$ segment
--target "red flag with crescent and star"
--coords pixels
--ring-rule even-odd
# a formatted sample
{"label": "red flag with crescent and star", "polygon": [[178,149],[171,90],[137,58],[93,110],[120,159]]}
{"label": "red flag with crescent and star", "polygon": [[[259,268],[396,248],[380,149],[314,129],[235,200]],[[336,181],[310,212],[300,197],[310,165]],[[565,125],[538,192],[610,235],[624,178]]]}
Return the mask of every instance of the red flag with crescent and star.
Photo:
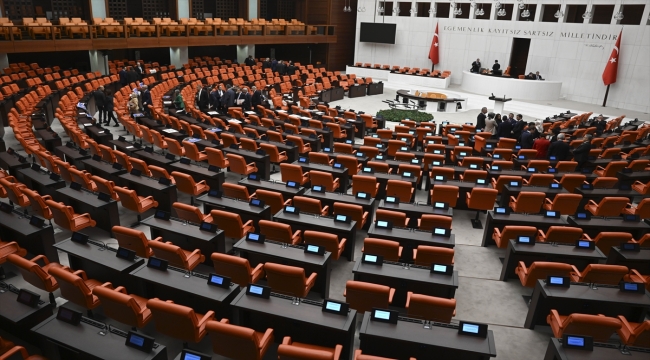
{"label": "red flag with crescent and star", "polygon": [[435,32],[433,38],[429,54],[429,59],[431,60],[434,65],[439,63],[439,42],[438,29],[438,25],[437,23]]}
{"label": "red flag with crescent and star", "polygon": [[615,45],[609,58],[603,73],[602,78],[605,85],[609,85],[616,82],[617,78],[617,72],[619,60],[620,52],[620,48],[622,33],[622,29],[618,37]]}

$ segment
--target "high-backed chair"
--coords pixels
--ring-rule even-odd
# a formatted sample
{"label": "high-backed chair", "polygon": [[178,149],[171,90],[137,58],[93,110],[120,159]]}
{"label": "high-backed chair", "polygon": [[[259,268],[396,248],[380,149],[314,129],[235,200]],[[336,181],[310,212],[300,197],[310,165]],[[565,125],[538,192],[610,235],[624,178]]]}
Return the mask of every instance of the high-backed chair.
{"label": "high-backed chair", "polygon": [[362,166],[359,162],[356,157],[343,155],[338,155],[335,161],[343,165],[347,170],[350,177],[356,176],[357,173],[361,170]]}
{"label": "high-backed chair", "polygon": [[80,214],[75,213],[73,208],[62,203],[51,200],[46,200],[46,204],[51,210],[53,214],[53,218],[55,223],[65,229],[72,231],[79,231],[87,227],[93,227],[96,225],[96,221],[92,219],[88,213]]}
{"label": "high-backed chair", "polygon": [[170,174],[175,180],[177,186],[177,190],[190,195],[192,200],[190,202],[193,206],[194,197],[209,191],[210,189],[205,180],[203,180],[196,182],[192,176],[188,174],[180,172],[174,171]]}
{"label": "high-backed chair", "polygon": [[404,202],[406,203],[410,202],[413,197],[414,191],[413,185],[409,181],[395,180],[388,180],[386,188],[386,196],[393,196],[399,198],[400,202]]}
{"label": "high-backed chair", "polygon": [[339,240],[339,238],[337,235],[329,233],[316,231],[306,230],[303,234],[303,239],[305,244],[322,246],[327,251],[331,252],[331,256],[332,260],[338,260],[345,248],[347,241],[346,237]]}
{"label": "high-backed chair", "polygon": [[97,186],[94,181],[91,180],[91,174],[85,171],[81,171],[75,168],[71,167],[68,170],[71,176],[73,181],[78,183],[87,189],[93,191],[97,191]]}
{"label": "high-backed chair", "polygon": [[[152,177],[152,173],[147,163],[144,161],[140,159],[133,158],[129,158],[130,162],[131,163],[133,168],[139,170],[143,175],[147,176]],[[94,177],[91,177],[95,182]]]}
{"label": "high-backed chair", "polygon": [[484,188],[473,188],[472,191],[466,194],[466,201],[468,209],[472,209],[477,210],[476,217],[472,221],[472,226],[475,228],[482,228],[482,225],[479,219],[479,214],[481,210],[491,210],[494,206],[494,204],[498,195],[498,191],[494,189]]}
{"label": "high-backed chair", "polygon": [[429,321],[441,322],[446,323],[450,323],[453,316],[455,316],[456,300],[418,294],[408,291],[407,296],[406,305],[408,317],[421,319]]}
{"label": "high-backed chair", "polygon": [[388,309],[389,306],[392,302],[395,291],[395,289],[387,286],[358,281],[350,280],[346,282],[346,288],[344,294],[346,301],[352,309],[354,309],[361,313],[372,310],[374,308]]}
{"label": "high-backed chair", "polygon": [[217,166],[222,169],[226,169],[230,166],[228,161],[221,150],[213,148],[207,147],[203,150],[207,156],[207,160],[209,165]]}
{"label": "high-backed chair", "polygon": [[171,337],[187,342],[197,343],[201,341],[206,333],[206,325],[208,321],[214,319],[214,311],[209,311],[203,315],[195,313],[193,309],[182,305],[176,304],[171,301],[164,301],[154,298],[147,301],[147,307],[151,310],[155,326],[156,331]]}
{"label": "high-backed chair", "polygon": [[[87,278],[86,273],[82,270],[73,271],[69,268],[57,267],[52,267],[47,271],[57,280],[62,297],[71,302],[88,310],[92,310],[100,305],[100,299],[92,293],[92,289],[99,286],[104,286],[112,288],[112,284],[108,282],[103,284],[99,281]],[[88,316],[92,315],[91,311]]]}
{"label": "high-backed chair", "polygon": [[17,182],[11,182],[4,178],[0,178],[0,187],[6,188],[7,196],[11,202],[20,207],[25,207],[30,206],[30,201],[28,197],[24,193],[23,195],[22,189],[28,188],[24,184]]}
{"label": "high-backed chair", "polygon": [[557,180],[553,180],[557,183],[561,184],[562,187],[570,193],[574,193],[576,188],[580,186],[586,179],[586,175],[576,174],[566,174],[562,176],[559,182]]}
{"label": "high-backed chair", "polygon": [[340,214],[350,216],[356,223],[357,229],[363,228],[368,218],[369,214],[367,211],[364,211],[362,206],[358,205],[335,202],[333,206],[333,214],[335,215]]}
{"label": "high-backed chair", "polygon": [[[633,238],[631,233],[623,232],[607,232],[603,231],[598,234],[593,240],[598,248],[607,256],[613,246],[619,246],[623,242],[632,242]],[[592,240],[590,237],[585,235],[585,239]]]}
{"label": "high-backed chair", "polygon": [[91,180],[96,184],[98,192],[102,192],[109,195],[113,200],[120,201],[119,195],[115,190],[115,183],[112,181],[95,175],[91,176]]}
{"label": "high-backed chair", "polygon": [[607,342],[614,333],[622,327],[620,319],[608,317],[601,315],[595,315],[574,313],[567,316],[560,315],[557,310],[553,309],[547,317],[547,322],[551,327],[555,338],[562,338],[564,333],[578,335],[592,336],[594,342]]}
{"label": "high-backed chair", "polygon": [[593,216],[612,217],[619,216],[623,211],[626,207],[629,199],[624,197],[604,197],[598,204],[592,200],[591,200],[585,205],[584,209],[590,212]]}
{"label": "high-backed chair", "polygon": [[[131,250],[135,252],[137,256],[146,258],[153,256],[153,252],[149,245],[150,241],[142,231],[121,226],[113,226],[111,230],[114,236],[118,241],[119,246]],[[163,237],[158,237],[151,240],[155,241],[161,241]]]}
{"label": "high-backed chair", "polygon": [[293,205],[299,208],[301,212],[305,212],[314,214],[322,216],[327,216],[329,212],[329,206],[325,206],[323,207],[320,200],[306,197],[302,196],[293,196]]}
{"label": "high-backed chair", "polygon": [[315,283],[317,276],[315,272],[308,277],[305,276],[305,271],[303,268],[290,266],[267,262],[264,265],[264,269],[268,283],[272,291],[299,298],[305,298]]}
{"label": "high-backed chair", "polygon": [[537,228],[530,226],[521,226],[509,225],[500,230],[495,227],[492,236],[492,238],[495,242],[499,248],[507,248],[509,240],[516,240],[520,236],[528,236],[534,238],[537,234]]}
{"label": "high-backed chair", "polygon": [[228,153],[226,156],[229,162],[230,166],[230,171],[245,176],[249,174],[258,172],[258,168],[254,162],[247,164],[243,156]]}
{"label": "high-backed chair", "polygon": [[[313,170],[309,172],[309,179],[312,186],[317,185],[324,186],[327,192],[332,192],[336,191],[339,187],[340,183],[339,178],[334,179],[332,173],[325,172]],[[344,193],[347,189],[341,189]]]}
{"label": "high-backed chair", "polygon": [[447,185],[439,185],[435,184],[430,191],[430,200],[432,204],[439,202],[447,203],[452,208],[456,206],[459,195],[459,189],[457,186]]}
{"label": "high-backed chair", "polygon": [[243,287],[247,286],[248,284],[255,283],[260,279],[264,277],[263,263],[258,264],[255,268],[251,268],[248,260],[240,257],[226,254],[218,253],[211,253],[211,258],[215,271],[217,274],[229,277],[231,281]]}
{"label": "high-backed chair", "polygon": [[343,348],[342,345],[337,344],[334,348],[330,348],[297,342],[293,342],[289,336],[286,336],[283,340],[282,344],[278,346],[278,360],[314,360],[318,359],[327,360],[339,360]]}
{"label": "high-backed chair", "polygon": [[169,264],[189,271],[193,270],[198,264],[203,262],[206,258],[201,253],[200,249],[196,249],[193,251],[187,251],[170,242],[156,241],[150,241],[149,245],[153,252],[155,257],[168,261]]}
{"label": "high-backed chair", "polygon": [[549,187],[551,183],[553,183],[554,178],[554,174],[539,174],[535,173],[537,174],[532,174],[530,178],[527,180],[528,179],[523,179],[523,184],[527,186]]}
{"label": "high-backed chair", "polygon": [[630,322],[623,316],[618,315],[618,319],[622,322],[622,327],[617,332],[623,343],[629,346],[641,347],[646,348],[650,348],[650,319],[640,323]]}
{"label": "high-backed chair", "polygon": [[305,183],[309,182],[310,178],[310,172],[303,173],[302,168],[300,165],[282,163],[280,164],[281,178],[283,182],[293,181],[300,185],[304,185]]}
{"label": "high-backed chair", "polygon": [[119,322],[130,326],[134,328],[143,328],[152,318],[152,312],[146,307],[147,299],[133,294],[128,294],[125,288],[121,286],[115,289],[101,286],[97,286],[92,289],[92,293],[98,298],[101,303],[104,314],[108,317]]}
{"label": "high-backed chair", "polygon": [[176,212],[178,218],[192,223],[199,224],[202,222],[212,222],[212,218],[211,215],[203,214],[199,208],[194,206],[179,202],[173,202],[172,206]]}
{"label": "high-backed chair", "polygon": [[592,172],[596,175],[600,177],[616,177],[618,172],[619,172],[628,165],[627,161],[612,161],[604,168],[599,166]]}
{"label": "high-backed chair", "polygon": [[[13,359],[15,360],[19,359],[18,355],[24,360],[48,360],[44,357],[39,355],[29,355],[28,351],[22,346],[15,346],[8,348],[6,352],[0,353],[0,360],[9,360]],[[34,29],[43,29],[49,31],[49,27],[34,27]],[[17,28],[12,28],[15,30],[20,30]],[[13,346],[13,343],[7,341],[7,343],[11,343]],[[48,32],[45,34],[50,34]]]}
{"label": "high-backed chair", "polygon": [[632,184],[632,189],[643,195],[648,195],[646,194],[650,193],[650,182],[649,182],[646,184],[643,183],[639,181],[635,181],[633,185]]}
{"label": "high-backed chair", "polygon": [[590,264],[581,272],[576,272],[572,273],[572,281],[577,282],[582,282],[600,284],[618,285],[621,280],[628,274],[628,270],[627,266],[599,264]]}
{"label": "high-backed chair", "polygon": [[[55,278],[48,273],[49,269],[56,267],[63,267],[58,263],[49,261],[45,255],[39,255],[29,260],[15,253],[7,255],[7,261],[16,266],[21,273],[24,280],[32,285],[49,293],[49,300],[51,304],[56,304],[53,292],[59,288],[59,286]],[[37,262],[43,260],[44,265],[40,266]]]}
{"label": "high-backed chair", "polygon": [[534,261],[528,268],[523,261],[520,261],[515,271],[519,278],[522,285],[526,287],[534,287],[538,279],[545,279],[549,276],[555,276],[570,277],[572,273],[578,271],[573,265],[555,262],[546,262]]}
{"label": "high-backed chair", "polygon": [[230,324],[227,318],[220,321],[208,321],[206,325],[207,332],[211,340],[213,352],[221,356],[236,360],[262,360],[267,350],[274,340],[273,329],[269,328],[264,332],[258,332],[252,329],[240,326]]}
{"label": "high-backed chair", "polygon": [[396,226],[401,227],[408,227],[409,221],[410,223],[410,218],[407,218],[405,213],[397,211],[392,211],[388,210],[378,209],[375,213],[375,217],[376,221],[389,221]]}
{"label": "high-backed chair", "polygon": [[250,232],[254,232],[255,228],[253,224],[253,220],[248,220],[244,225],[239,214],[215,209],[211,211],[210,215],[212,219],[212,222],[216,224],[218,228],[222,229],[227,237],[238,239],[245,237]]}
{"label": "high-backed chair", "polygon": [[225,196],[241,200],[248,201],[253,197],[249,194],[248,190],[245,186],[226,182],[222,184],[223,193]]}
{"label": "high-backed chair", "polygon": [[376,178],[372,176],[356,175],[352,175],[352,190],[355,195],[360,192],[368,193],[370,197],[375,197],[379,189],[379,184]]}
{"label": "high-backed chair", "polygon": [[436,264],[445,264],[454,265],[454,251],[453,249],[434,246],[418,245],[417,249],[413,249],[413,260],[416,265],[426,266],[430,266],[435,263]]}
{"label": "high-backed chair", "polygon": [[153,196],[143,197],[145,196],[140,196],[133,190],[126,188],[115,186],[114,188],[118,195],[120,199],[121,204],[126,208],[137,213],[138,224],[141,220],[141,215],[150,209],[158,207],[158,202],[154,200]]}
{"label": "high-backed chair", "polygon": [[577,167],[578,163],[574,161],[558,161],[555,167],[556,171],[559,172],[571,172],[575,171],[576,167]]}
{"label": "high-backed chair", "polygon": [[642,219],[650,218],[650,198],[644,198],[635,206],[628,203],[626,208],[622,209],[624,214],[637,215]]}
{"label": "high-backed chair", "polygon": [[193,161],[200,162],[208,159],[207,153],[199,151],[197,146],[193,143],[188,141],[184,141],[183,140],[182,145],[185,151],[185,155]]}
{"label": "high-backed chair", "polygon": [[522,177],[520,176],[501,175],[497,177],[499,178],[493,178],[491,182],[492,182],[492,187],[497,190],[499,194],[503,191],[503,187],[511,182],[516,181],[517,181],[522,184]]}
{"label": "high-backed chair", "polygon": [[575,214],[580,203],[582,199],[582,195],[578,194],[564,194],[560,193],[555,195],[555,196],[552,202],[549,198],[545,198],[543,208],[547,210],[559,211],[563,215],[571,215]]}
{"label": "high-backed chair", "polygon": [[545,193],[541,192],[533,192],[521,191],[517,197],[510,196],[509,207],[515,212],[531,214],[535,214],[539,213],[544,202],[545,198]]}
{"label": "high-backed chair", "polygon": [[53,216],[52,210],[46,205],[45,200],[51,200],[51,196],[47,195],[42,196],[34,190],[33,190],[26,187],[22,189],[23,194],[29,198],[30,204],[33,212],[37,215],[47,220],[52,220]]}
{"label": "high-backed chair", "polygon": [[260,189],[258,189],[252,196],[263,201],[266,205],[270,206],[272,215],[277,213],[277,212],[282,210],[286,206],[292,204],[292,199],[284,200],[282,193]]}
{"label": "high-backed chair", "polygon": [[538,230],[536,241],[543,242],[556,243],[575,244],[576,241],[581,239],[585,237],[581,228],[564,226],[550,226],[546,232],[542,230]]}
{"label": "high-backed chair", "polygon": [[334,160],[329,158],[330,157],[326,154],[328,153],[316,152],[310,152],[309,155],[309,161],[312,163],[327,165],[331,166],[334,162]]}
{"label": "high-backed chair", "polygon": [[166,169],[153,165],[149,165],[149,168],[151,172],[153,177],[157,179],[164,178],[170,180],[171,184],[175,184],[175,179],[168,173]]}
{"label": "high-backed chair", "polygon": [[266,220],[260,220],[258,224],[259,224],[261,234],[265,235],[268,240],[273,240],[295,245],[301,242],[301,230],[297,230],[293,233],[290,225]]}
{"label": "high-backed chair", "polygon": [[452,223],[452,217],[439,215],[432,215],[427,214],[423,215],[418,220],[418,227],[420,230],[431,231],[435,228],[440,228],[451,229]]}
{"label": "high-backed chair", "polygon": [[398,262],[401,256],[403,248],[399,244],[399,242],[381,239],[371,238],[365,238],[363,245],[362,252],[365,253],[382,256],[384,260]]}

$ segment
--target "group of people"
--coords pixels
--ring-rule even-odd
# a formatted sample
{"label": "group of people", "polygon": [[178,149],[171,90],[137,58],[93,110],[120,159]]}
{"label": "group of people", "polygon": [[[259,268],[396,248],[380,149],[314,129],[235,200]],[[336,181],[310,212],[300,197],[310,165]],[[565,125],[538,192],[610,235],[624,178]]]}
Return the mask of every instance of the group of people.
{"label": "group of people", "polygon": [[103,125],[109,125],[112,119],[114,123],[114,127],[119,126],[113,110],[114,110],[114,98],[113,93],[110,89],[105,89],[103,85],[98,88],[92,94],[97,110],[99,113],[98,121]]}
{"label": "group of people", "polygon": [[[481,64],[479,57],[471,65],[470,72],[475,73],[481,73],[482,69]],[[540,74],[538,70],[536,73],[530,72],[525,77],[526,79],[535,80],[544,80]],[[491,73],[498,75],[502,74],[500,65],[497,59],[493,65]],[[483,73],[488,73],[487,69],[483,69]]]}
{"label": "group of people", "polygon": [[[262,70],[270,69],[274,72],[278,72],[280,76],[288,74],[295,74],[297,68],[293,62],[289,60],[290,61],[279,60],[279,61],[274,58],[265,58],[262,62]],[[250,66],[255,65],[255,63],[251,55],[245,60],[246,64]],[[252,64],[253,65],[249,65],[249,59]]]}
{"label": "group of people", "polygon": [[[261,91],[253,85],[250,90],[246,87],[241,88],[236,86],[219,84],[216,87],[196,85],[195,102],[198,109],[204,112],[210,111],[227,112],[229,107],[241,107],[243,111],[250,111],[263,103],[265,98]],[[180,90],[176,90],[173,99],[176,110],[185,110],[185,101]]]}
{"label": "group of people", "polygon": [[145,71],[141,63],[138,62],[135,66],[128,66],[130,67],[123,66],[118,73],[119,77],[120,85],[125,86],[131,83],[136,83],[140,82],[145,75]]}

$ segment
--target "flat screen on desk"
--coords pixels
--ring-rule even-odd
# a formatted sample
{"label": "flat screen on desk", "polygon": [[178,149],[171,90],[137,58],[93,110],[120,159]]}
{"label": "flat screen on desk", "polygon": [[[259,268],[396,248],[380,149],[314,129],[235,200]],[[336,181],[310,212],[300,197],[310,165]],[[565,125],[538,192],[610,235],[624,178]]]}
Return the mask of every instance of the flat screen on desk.
{"label": "flat screen on desk", "polygon": [[186,349],[184,349],[181,354],[180,360],[210,360],[213,358],[209,355],[190,350]]}
{"label": "flat screen on desk", "polygon": [[152,350],[154,343],[154,338],[130,331],[127,336],[125,345],[129,346],[142,351],[148,353]]}
{"label": "flat screen on desk", "polygon": [[459,327],[459,334],[464,335],[476,336],[483,338],[487,337],[487,330],[488,326],[486,324],[476,323],[468,323],[460,320]]}
{"label": "flat screen on desk", "polygon": [[369,23],[361,22],[360,27],[360,42],[371,42],[376,43],[395,44],[396,30],[396,24],[378,23]]}

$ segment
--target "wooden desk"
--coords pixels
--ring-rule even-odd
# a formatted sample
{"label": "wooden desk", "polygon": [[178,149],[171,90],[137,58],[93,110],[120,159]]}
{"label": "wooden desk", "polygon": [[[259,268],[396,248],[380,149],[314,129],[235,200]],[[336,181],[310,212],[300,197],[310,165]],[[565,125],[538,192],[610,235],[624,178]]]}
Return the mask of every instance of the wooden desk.
{"label": "wooden desk", "polygon": [[[553,200],[557,194],[568,194],[568,191],[561,187],[557,189],[552,189],[548,187],[534,186],[528,186],[512,187],[509,185],[505,185],[501,193],[499,203],[499,207],[509,207],[510,196],[517,198],[520,192],[538,192],[545,193],[547,198]],[[577,208],[582,209],[582,206]]]}
{"label": "wooden desk", "polygon": [[139,151],[134,153],[134,157],[141,160],[145,161],[148,165],[152,165],[156,166],[161,167],[171,172],[171,168],[169,165],[179,160],[172,160],[168,159],[163,155],[154,152],[150,153],[146,151]]}
{"label": "wooden desk", "polygon": [[54,245],[56,249],[66,253],[68,258],[70,267],[75,270],[84,270],[89,278],[95,279],[101,282],[109,282],[113,283],[114,287],[121,286],[125,286],[128,290],[134,282],[129,273],[144,264],[145,260],[144,258],[137,257],[132,261],[116,257],[116,249],[107,246],[102,242],[92,239],[86,244],[73,243],[69,238]]}
{"label": "wooden desk", "polygon": [[152,178],[145,176],[136,176],[129,173],[124,173],[118,177],[118,185],[127,187],[130,189],[135,190],[138,196],[153,196],[158,203],[157,209],[160,209],[175,214],[172,204],[177,201],[177,188],[175,184],[165,185],[158,182],[158,179]]}
{"label": "wooden desk", "polygon": [[234,250],[239,252],[239,256],[249,260],[251,267],[255,267],[260,263],[270,262],[303,268],[307,278],[312,272],[317,274],[316,282],[310,291],[319,293],[320,297],[325,299],[329,297],[330,274],[331,270],[331,253],[326,251],[324,256],[305,253],[302,246],[289,245],[288,247],[284,247],[281,243],[267,240],[262,244],[255,243],[242,239],[233,246]]}
{"label": "wooden desk", "polygon": [[65,187],[57,190],[53,198],[57,201],[62,202],[74,208],[75,212],[81,214],[88,213],[92,219],[96,221],[96,227],[111,233],[113,226],[120,225],[118,206],[118,202],[112,199],[107,202],[98,199],[98,194],[92,192],[85,189],[79,190],[74,190],[68,187]]}
{"label": "wooden desk", "polygon": [[84,129],[86,134],[99,144],[103,145],[110,146],[109,140],[113,140],[113,134],[107,128],[103,128],[98,125],[92,125],[84,124]]}
{"label": "wooden desk", "polygon": [[56,190],[66,186],[65,180],[61,179],[55,181],[50,178],[49,174],[29,168],[24,168],[22,169],[18,169],[16,173],[16,178],[30,189],[37,191],[41,195],[49,195],[55,197]]}
{"label": "wooden desk", "polygon": [[235,154],[244,157],[246,163],[254,162],[257,167],[259,176],[265,180],[270,180],[270,157],[268,154],[264,155],[259,155],[254,152],[242,149],[233,149],[228,147],[221,150],[226,154]]}
{"label": "wooden desk", "polygon": [[560,218],[546,218],[542,215],[526,215],[519,213],[511,213],[510,215],[496,214],[491,209],[487,214],[483,238],[481,246],[486,247],[490,245],[496,245],[492,237],[495,228],[504,229],[502,228],[509,225],[526,226],[531,226],[535,227],[539,230],[547,231],[550,226],[567,226],[567,222]]}
{"label": "wooden desk", "polygon": [[546,318],[551,309],[555,309],[562,315],[568,315],[573,313],[594,314],[602,314],[609,317],[625,316],[631,322],[642,322],[645,316],[645,312],[650,308],[650,297],[646,290],[646,294],[627,293],[619,291],[619,286],[605,285],[598,285],[597,290],[592,289],[585,283],[572,283],[570,288],[546,286],[545,281],[538,280],[534,289],[525,323],[525,328],[532,329],[537,325],[547,325]]}
{"label": "wooden desk", "polygon": [[630,269],[634,269],[638,271],[642,274],[650,274],[650,248],[641,248],[640,252],[628,251],[621,251],[619,247],[612,247],[608,255],[606,263],[609,264],[626,266]]}
{"label": "wooden desk", "polygon": [[348,92],[348,97],[351,98],[361,97],[366,95],[367,88],[365,84],[361,85],[357,84],[354,85],[349,87]]}
{"label": "wooden desk", "polygon": [[431,329],[424,329],[422,321],[414,319],[409,321],[399,320],[397,324],[392,324],[370,320],[371,312],[365,312],[359,333],[360,343],[360,348],[364,354],[393,358],[401,360],[407,360],[411,357],[419,359],[429,359],[434,357],[441,359],[485,360],[497,355],[493,333],[490,329],[486,338],[482,338],[458,334],[458,327],[451,325],[434,324]]}
{"label": "wooden desk", "polygon": [[414,228],[418,228],[418,220],[424,215],[438,215],[452,217],[453,215],[453,208],[448,208],[447,210],[435,208],[431,205],[415,203],[386,203],[384,199],[379,201],[378,209],[394,211],[405,213],[410,220],[408,227]]}
{"label": "wooden desk", "polygon": [[222,191],[222,185],[225,180],[225,175],[223,171],[215,172],[208,170],[208,168],[192,164],[184,164],[180,162],[173,162],[168,165],[169,170],[176,171],[191,175],[193,179],[198,182],[205,180],[210,189]]}
{"label": "wooden desk", "polygon": [[81,161],[85,170],[92,174],[117,183],[119,182],[118,177],[123,174],[128,172],[125,168],[118,170],[114,168],[112,164],[104,161],[98,161],[91,159],[86,159]]}
{"label": "wooden desk", "polygon": [[632,184],[636,181],[640,181],[646,184],[650,179],[650,171],[636,171],[631,173],[627,173],[617,172],[617,176],[621,184]]}
{"label": "wooden desk", "polygon": [[296,214],[285,213],[281,210],[273,216],[274,221],[291,225],[292,231],[301,230],[303,231],[308,230],[319,231],[337,235],[339,239],[343,238],[347,239],[342,255],[346,257],[349,262],[353,260],[356,241],[356,221],[352,220],[351,223],[336,222],[332,217],[316,217],[315,215],[306,213]]}
{"label": "wooden desk", "polygon": [[8,154],[9,153],[2,151],[4,152],[0,152],[0,168],[8,170],[10,175],[15,176],[18,169],[28,168],[32,165],[25,159],[25,162],[20,162],[18,157],[16,154],[12,155]]}
{"label": "wooden desk", "polygon": [[59,262],[58,252],[52,247],[55,243],[54,232],[52,225],[47,224],[42,227],[37,227],[30,224],[30,219],[21,214],[15,212],[19,211],[17,210],[9,214],[3,212],[0,215],[0,226],[2,237],[5,241],[16,241],[20,247],[25,248],[29,254],[36,255],[43,255],[47,256],[48,260],[52,262]]}
{"label": "wooden desk", "polygon": [[320,96],[320,101],[327,103],[334,102],[332,101],[342,100],[344,97],[345,92],[343,88],[339,87],[333,87],[333,88],[326,90],[321,91]]}
{"label": "wooden desk", "polygon": [[577,209],[584,209],[584,207],[591,199],[598,204],[604,197],[626,197],[629,201],[629,203],[633,203],[634,197],[641,195],[633,190],[627,190],[611,189],[613,188],[606,189],[598,188],[591,190],[586,190],[576,187],[574,193],[582,195],[583,197]]}
{"label": "wooden desk", "polygon": [[550,338],[549,343],[543,360],[616,360],[641,359],[650,356],[650,352],[647,348],[627,347],[631,355],[626,355],[622,353],[618,346],[610,343],[594,343],[592,352],[579,349],[575,349],[562,347],[561,343],[562,339]]}
{"label": "wooden desk", "polygon": [[167,271],[161,271],[143,265],[131,272],[131,276],[135,277],[139,285],[134,288],[135,293],[148,299],[156,297],[162,299],[171,300],[178,304],[184,305],[193,308],[195,312],[203,314],[210,310],[215,311],[215,318],[231,317],[230,303],[240,291],[240,287],[234,283],[227,289],[207,284],[208,275],[192,272],[191,277],[185,277],[187,271],[173,267],[168,267]]}
{"label": "wooden desk", "polygon": [[383,94],[383,90],[384,86],[383,82],[378,82],[376,83],[375,82],[368,84],[367,90],[368,90],[367,96],[368,95],[372,95]]}
{"label": "wooden desk", "polygon": [[243,223],[252,220],[256,228],[259,228],[258,224],[259,220],[271,220],[272,216],[270,206],[259,207],[250,205],[248,201],[241,200],[225,197],[218,198],[209,196],[206,194],[197,198],[197,200],[203,202],[203,213],[208,214],[213,210],[221,210],[239,214]]}
{"label": "wooden desk", "polygon": [[41,139],[40,141],[43,145],[49,152],[53,152],[56,147],[62,145],[62,141],[58,134],[52,131],[49,131],[45,129],[37,130],[36,129],[35,134]]}
{"label": "wooden desk", "polygon": [[78,149],[70,148],[66,146],[59,146],[54,149],[54,154],[60,158],[64,161],[69,163],[75,166],[80,169],[83,169],[83,165],[81,161],[86,159],[90,159],[91,155],[88,153],[85,155],[81,155]]}
{"label": "wooden desk", "polygon": [[404,308],[406,304],[407,292],[411,291],[415,293],[451,299],[454,298],[455,292],[458,287],[458,272],[454,271],[452,275],[444,275],[431,273],[429,268],[412,265],[406,269],[402,264],[386,262],[381,266],[366,264],[358,260],[353,268],[354,280],[368,282],[388,286],[395,289],[395,293],[391,305],[397,307]]}
{"label": "wooden desk", "polygon": [[128,360],[167,360],[167,348],[159,343],[150,353],[146,353],[125,345],[127,333],[123,331],[113,328],[113,331],[105,330],[106,336],[99,335],[100,331],[105,327],[104,323],[90,320],[84,316],[80,325],[75,326],[59,320],[52,316],[40,324],[32,328],[32,331],[47,340],[48,346],[43,348],[44,355],[53,359],[65,359],[76,358],[81,359]]}
{"label": "wooden desk", "polygon": [[[30,329],[48,318],[53,314],[53,307],[48,301],[47,297],[41,295],[41,299],[36,307],[31,307],[17,301],[18,293],[18,289],[23,288],[33,291],[41,291],[31,287],[26,287],[19,283],[14,284],[13,279],[6,280],[8,283],[0,282],[0,287],[3,291],[0,294],[0,328],[8,332],[25,340],[29,339],[31,335],[29,331]],[[14,285],[17,289],[8,289],[5,285]]]}
{"label": "wooden desk", "polygon": [[322,164],[312,163],[300,163],[296,161],[291,164],[301,166],[303,170],[303,174],[305,172],[314,170],[329,173],[331,173],[334,179],[339,179],[339,187],[336,191],[342,192],[346,192],[349,185],[349,180],[348,169],[344,167],[337,169],[331,166]]}
{"label": "wooden desk", "polygon": [[596,237],[601,231],[624,232],[632,233],[634,239],[638,239],[650,231],[650,225],[649,225],[643,221],[636,222],[630,221],[625,221],[621,218],[592,218],[589,220],[581,220],[577,219],[573,216],[568,216],[567,221],[569,225],[579,227],[592,238]]}
{"label": "wooden desk", "polygon": [[264,299],[247,295],[242,291],[231,303],[236,313],[237,324],[263,332],[269,328],[273,328],[275,342],[280,344],[284,336],[291,336],[293,341],[328,347],[332,348],[338,344],[342,345],[341,359],[352,360],[353,354],[357,311],[352,308],[346,316],[322,312],[318,302],[303,300],[299,306],[292,305],[292,300],[280,295],[273,294],[269,299]]}
{"label": "wooden desk", "polygon": [[[492,185],[489,182],[483,185],[479,185],[474,182],[466,182],[458,180],[437,181],[433,179],[429,179],[429,189],[436,185],[442,185],[455,186],[459,188],[459,194],[455,208],[456,209],[462,209],[467,210],[466,195],[467,193],[471,193],[471,190],[475,188],[485,188],[492,189]],[[431,197],[427,195],[427,204],[431,206]]]}
{"label": "wooden desk", "polygon": [[519,244],[514,240],[509,240],[508,246],[503,264],[500,280],[507,281],[510,279],[519,279],[515,273],[515,269],[522,260],[529,268],[533,262],[539,261],[565,263],[575,265],[579,270],[583,270],[588,264],[597,264],[605,260],[606,256],[597,248],[592,250],[588,249],[576,248],[574,245],[562,244],[553,245],[549,243],[536,243],[533,245]]}
{"label": "wooden desk", "polygon": [[261,189],[271,191],[278,192],[282,194],[285,201],[291,199],[295,196],[302,195],[305,191],[304,187],[295,188],[287,187],[285,183],[272,181],[251,181],[247,179],[243,179],[238,182],[238,184],[246,187],[251,195],[258,189]]}
{"label": "wooden desk", "polygon": [[320,200],[323,207],[329,205],[331,213],[335,203],[342,203],[360,206],[362,207],[364,212],[368,212],[368,217],[364,226],[363,229],[368,229],[373,222],[375,206],[375,198],[361,199],[356,198],[355,196],[337,192],[327,192],[321,193],[312,191],[312,189],[307,189],[303,195],[303,196]]}
{"label": "wooden desk", "polygon": [[368,237],[390,240],[399,242],[403,248],[401,260],[407,262],[411,262],[413,254],[412,250],[417,248],[418,245],[445,247],[448,248],[454,248],[455,244],[455,235],[451,234],[450,238],[439,236],[434,236],[431,231],[424,231],[406,228],[393,227],[393,229],[377,228],[373,222],[368,231]]}

